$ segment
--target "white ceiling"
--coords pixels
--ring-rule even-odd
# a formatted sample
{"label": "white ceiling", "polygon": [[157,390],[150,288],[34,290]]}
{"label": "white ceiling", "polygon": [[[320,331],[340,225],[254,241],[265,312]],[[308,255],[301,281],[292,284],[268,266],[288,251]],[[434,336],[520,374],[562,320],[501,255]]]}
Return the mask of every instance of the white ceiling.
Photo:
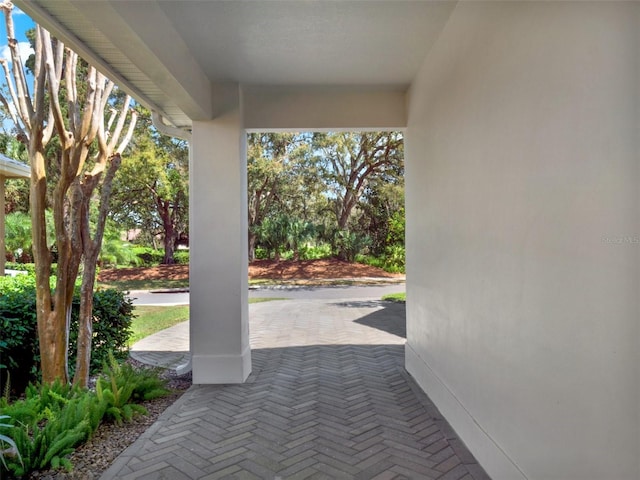
{"label": "white ceiling", "polygon": [[192,53],[209,78],[215,81],[231,81],[256,84],[320,84],[341,85],[364,84],[408,85],[413,78],[436,34],[446,12],[440,4],[428,2],[386,1],[235,1],[211,2],[163,2],[159,5],[171,20],[184,41],[192,48]]}
{"label": "white ceiling", "polygon": [[191,120],[211,116],[212,92],[219,83],[273,86],[318,86],[407,88],[445,24],[456,2],[425,0],[86,0],[15,0],[17,4],[36,20],[92,61],[149,107],[157,109],[179,126],[188,125]]}

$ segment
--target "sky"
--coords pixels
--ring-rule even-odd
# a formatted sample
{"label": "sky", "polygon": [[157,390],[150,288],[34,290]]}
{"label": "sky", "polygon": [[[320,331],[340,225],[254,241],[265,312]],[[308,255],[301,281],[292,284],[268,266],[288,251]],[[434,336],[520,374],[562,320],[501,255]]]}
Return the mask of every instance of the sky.
{"label": "sky", "polygon": [[[18,41],[23,61],[32,53],[30,45],[25,36],[25,31],[35,26],[33,20],[18,8],[14,6],[13,14],[13,18],[16,37]],[[10,62],[10,55],[7,43],[7,36],[5,24],[3,16],[0,22],[0,57]]]}

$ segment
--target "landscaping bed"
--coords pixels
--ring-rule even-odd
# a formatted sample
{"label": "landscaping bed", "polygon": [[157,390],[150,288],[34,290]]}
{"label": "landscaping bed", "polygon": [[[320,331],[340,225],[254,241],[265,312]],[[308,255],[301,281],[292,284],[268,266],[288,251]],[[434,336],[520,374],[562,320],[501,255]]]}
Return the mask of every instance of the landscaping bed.
{"label": "landscaping bed", "polygon": [[[126,422],[121,425],[113,423],[104,423],[99,426],[92,438],[69,455],[69,459],[75,468],[70,472],[59,470],[36,471],[26,478],[30,480],[97,480],[110,466],[116,458],[158,419],[165,409],[172,405],[191,385],[191,372],[180,376],[168,370],[162,374],[168,378],[167,387],[175,391],[169,395],[141,403],[148,411],[148,415],[136,415],[131,422]],[[143,365],[130,358],[128,362],[138,366]]]}
{"label": "landscaping bed", "polygon": [[[250,263],[248,270],[249,280],[294,280],[327,279],[363,278],[369,277],[394,279],[403,275],[389,273],[379,268],[364,264],[344,262],[337,259],[320,259],[301,261],[284,260],[279,262],[272,260],[256,260]],[[154,267],[124,268],[103,270],[99,275],[99,282],[109,283],[126,281],[163,279],[176,281],[181,280],[187,280],[189,276],[189,265],[161,265]]]}

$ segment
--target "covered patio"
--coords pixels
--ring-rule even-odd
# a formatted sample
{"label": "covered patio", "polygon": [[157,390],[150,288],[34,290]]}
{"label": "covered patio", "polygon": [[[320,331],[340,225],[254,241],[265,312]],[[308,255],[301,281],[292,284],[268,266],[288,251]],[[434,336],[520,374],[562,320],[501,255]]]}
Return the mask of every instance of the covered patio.
{"label": "covered patio", "polygon": [[[249,305],[252,357],[252,373],[243,385],[195,385],[163,414],[155,425],[122,454],[101,478],[105,480],[136,479],[293,479],[442,479],[487,480],[487,475],[434,405],[403,368],[406,329],[404,305],[371,298],[331,298],[327,299],[290,299]],[[160,332],[134,346],[137,359],[154,363],[162,357],[171,359],[188,345],[184,323],[173,327],[168,336]]]}
{"label": "covered patio", "polygon": [[[611,1],[579,2],[534,2],[397,0],[223,1],[15,0],[20,7],[156,113],[157,127],[190,138],[191,354],[194,383],[202,385],[258,383],[266,394],[277,390],[282,379],[268,368],[281,357],[251,352],[247,288],[246,131],[315,130],[403,130],[405,141],[407,248],[407,337],[403,367],[426,393],[492,478],[508,480],[591,479],[634,480],[640,477],[640,186],[640,3]],[[222,387],[202,386],[182,405],[184,416],[214,400]],[[388,404],[403,401],[390,395]],[[268,415],[258,408],[251,415]]]}

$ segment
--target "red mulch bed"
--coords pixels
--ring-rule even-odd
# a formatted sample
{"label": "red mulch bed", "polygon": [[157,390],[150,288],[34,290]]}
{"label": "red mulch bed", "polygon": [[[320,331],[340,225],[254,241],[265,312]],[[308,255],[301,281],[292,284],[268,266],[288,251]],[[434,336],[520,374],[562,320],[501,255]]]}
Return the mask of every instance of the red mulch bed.
{"label": "red mulch bed", "polygon": [[[249,279],[295,280],[328,279],[375,277],[382,278],[396,278],[401,275],[388,273],[378,268],[362,264],[345,262],[335,259],[320,259],[322,260],[290,261],[257,260],[249,264]],[[188,279],[189,273],[189,265],[161,265],[156,267],[127,268],[103,270],[99,275],[99,281],[105,282],[146,279],[157,279],[161,278],[175,280]]]}

